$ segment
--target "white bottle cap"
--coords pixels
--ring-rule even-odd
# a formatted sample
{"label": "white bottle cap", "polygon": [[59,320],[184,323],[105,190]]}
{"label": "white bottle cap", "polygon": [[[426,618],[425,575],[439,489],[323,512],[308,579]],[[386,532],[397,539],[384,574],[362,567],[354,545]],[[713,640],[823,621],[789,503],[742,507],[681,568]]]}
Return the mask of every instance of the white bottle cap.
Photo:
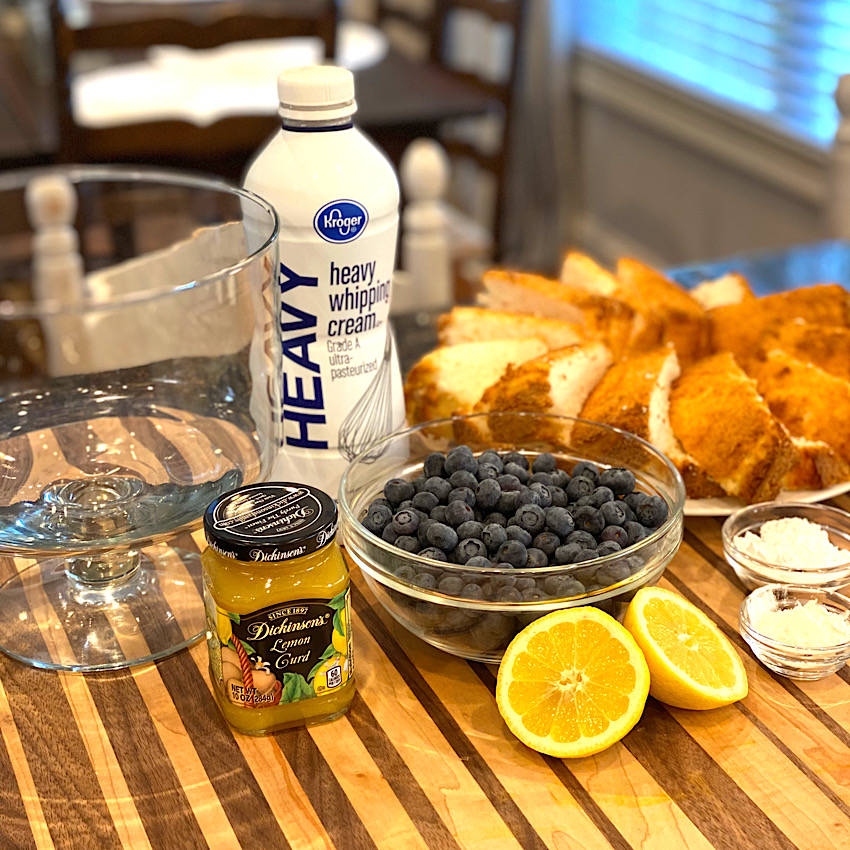
{"label": "white bottle cap", "polygon": [[313,65],[287,69],[278,76],[279,113],[282,117],[300,120],[323,120],[346,117],[354,114],[356,107],[354,96],[354,75],[347,69],[331,65]]}

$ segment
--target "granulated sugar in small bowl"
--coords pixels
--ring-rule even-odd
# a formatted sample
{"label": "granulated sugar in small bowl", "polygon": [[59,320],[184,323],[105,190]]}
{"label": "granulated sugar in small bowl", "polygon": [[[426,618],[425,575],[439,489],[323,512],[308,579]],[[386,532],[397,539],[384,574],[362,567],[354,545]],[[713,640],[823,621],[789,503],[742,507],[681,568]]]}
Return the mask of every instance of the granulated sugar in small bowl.
{"label": "granulated sugar in small bowl", "polygon": [[850,582],[850,514],[837,508],[816,504],[768,502],[749,506],[734,513],[725,521],[722,530],[723,554],[744,584],[750,589],[772,583],[824,588],[840,587]]}

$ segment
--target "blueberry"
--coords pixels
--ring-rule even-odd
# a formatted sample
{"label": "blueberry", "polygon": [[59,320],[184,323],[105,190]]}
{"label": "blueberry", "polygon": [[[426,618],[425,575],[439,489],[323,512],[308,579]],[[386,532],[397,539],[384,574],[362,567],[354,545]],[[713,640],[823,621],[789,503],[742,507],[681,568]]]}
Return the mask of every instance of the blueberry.
{"label": "blueberry", "polygon": [[[512,575],[499,575],[491,577],[490,582],[491,586],[496,590],[507,586],[514,587],[517,583],[519,577]],[[496,565],[498,567],[502,566],[506,569],[514,569],[508,565]]]}
{"label": "blueberry", "polygon": [[613,500],[604,503],[600,508],[600,512],[607,525],[623,526],[628,519],[627,510],[629,510],[627,505],[620,501]]}
{"label": "blueberry", "polygon": [[468,505],[471,507],[475,507],[476,500],[474,490],[467,487],[459,487],[451,490],[447,499],[447,503],[458,500],[464,501]]}
{"label": "blueberry", "polygon": [[578,563],[578,562],[596,559],[598,557],[597,553],[595,549],[585,548],[587,549],[581,549],[576,558],[575,562]]}
{"label": "blueberry", "polygon": [[415,494],[421,492],[424,488],[425,483],[427,479],[422,475],[421,475],[411,481],[414,488]]}
{"label": "blueberry", "polygon": [[416,574],[416,570],[409,564],[400,564],[394,571],[395,576],[404,581],[412,581],[412,580]]}
{"label": "blueberry", "polygon": [[632,492],[624,497],[623,500],[633,511],[636,511],[638,506],[644,502],[648,498],[647,494],[640,492]]}
{"label": "blueberry", "polygon": [[396,507],[406,500],[411,499],[415,494],[414,488],[410,481],[400,478],[394,478],[387,481],[383,491],[385,496],[392,505]]}
{"label": "blueberry", "polygon": [[505,586],[497,590],[493,598],[497,602],[503,602],[510,603],[522,601],[522,593],[515,587],[509,586]]}
{"label": "blueberry", "polygon": [[465,522],[470,521],[474,521],[474,512],[471,506],[467,502],[457,499],[449,502],[446,509],[446,523],[456,528]]}
{"label": "blueberry", "polygon": [[614,554],[623,550],[619,543],[613,540],[608,540],[600,543],[597,547],[596,551],[598,557],[603,557]]}
{"label": "blueberry", "polygon": [[566,539],[566,543],[576,543],[581,548],[595,548],[597,542],[594,536],[583,530],[577,529],[569,534]]}
{"label": "blueberry", "polygon": [[532,464],[532,469],[535,473],[538,472],[549,473],[554,472],[557,468],[557,461],[554,455],[545,452],[538,455],[534,460]]}
{"label": "blueberry", "polygon": [[478,600],[483,599],[484,595],[483,591],[480,585],[472,583],[468,583],[461,589],[460,597],[465,599]]}
{"label": "blueberry", "polygon": [[587,588],[589,584],[593,583],[595,574],[599,567],[584,567],[575,569],[572,573],[572,577],[583,584]]}
{"label": "blueberry", "polygon": [[529,504],[518,508],[516,515],[518,525],[533,535],[535,535],[544,529],[546,524],[546,516],[544,510],[540,506],[533,504]]}
{"label": "blueberry", "polygon": [[431,477],[426,480],[425,487],[425,492],[430,492],[437,496],[440,503],[445,503],[452,488],[451,484],[445,479],[438,477]]}
{"label": "blueberry", "polygon": [[506,528],[506,532],[508,540],[514,540],[518,541],[527,547],[530,546],[533,540],[533,535],[522,527],[516,524],[513,525],[509,524]]}
{"label": "blueberry", "polygon": [[527,549],[525,545],[518,540],[512,540],[510,539],[500,546],[496,554],[495,560],[508,563],[515,567],[521,567],[525,566],[527,559]]}
{"label": "blueberry", "polygon": [[478,457],[479,465],[485,464],[494,467],[500,475],[503,470],[504,463],[496,451],[492,450],[486,450]]}
{"label": "blueberry", "polygon": [[568,503],[568,498],[564,489],[559,486],[552,485],[546,487],[550,497],[552,506],[559,507],[565,507]]}
{"label": "blueberry", "polygon": [[476,476],[467,470],[461,469],[451,474],[449,481],[453,488],[468,488],[474,491],[478,484],[478,480]]}
{"label": "blueberry", "polygon": [[363,521],[363,525],[370,531],[378,535],[380,535],[392,518],[392,512],[390,508],[383,504],[377,504],[373,502],[370,506],[366,516]]}
{"label": "blueberry", "polygon": [[399,510],[394,516],[392,520],[392,528],[400,535],[414,535],[418,528],[420,520],[418,514],[411,510]]}
{"label": "blueberry", "polygon": [[625,513],[625,521],[635,521],[635,516],[634,512],[627,502],[623,498],[615,502],[622,508]]}
{"label": "blueberry", "polygon": [[590,504],[597,508],[601,508],[603,504],[613,501],[614,497],[614,493],[610,488],[602,486],[597,486],[590,495]]}
{"label": "blueberry", "polygon": [[490,512],[482,521],[485,525],[492,524],[497,524],[503,527],[507,526],[507,519],[505,515],[499,512]]}
{"label": "blueberry", "polygon": [[574,516],[575,525],[577,529],[584,530],[595,537],[605,528],[605,522],[599,510],[590,506],[586,506],[578,509]]}
{"label": "blueberry", "polygon": [[595,507],[593,498],[592,493],[580,497],[573,503],[576,508],[588,506]]}
{"label": "blueberry", "polygon": [[429,515],[432,520],[442,523],[446,523],[447,506],[441,504],[432,509]]}
{"label": "blueberry", "polygon": [[416,534],[417,538],[422,546],[426,547],[429,545],[426,534],[428,528],[436,521],[430,518],[425,518],[420,520]]}
{"label": "blueberry", "polygon": [[617,496],[625,496],[631,493],[634,489],[636,482],[635,476],[630,470],[619,467],[613,467],[603,471],[600,475],[599,480],[600,485],[609,487]]}
{"label": "blueberry", "polygon": [[454,559],[457,564],[466,564],[472,557],[486,557],[487,552],[487,548],[481,539],[469,538],[460,541],[454,551]]}
{"label": "blueberry", "polygon": [[540,568],[548,566],[549,561],[546,553],[539,549],[533,547],[527,548],[527,557],[525,566],[529,568]]}
{"label": "blueberry", "polygon": [[505,464],[504,470],[504,474],[514,475],[522,484],[527,484],[530,477],[528,470],[522,466],[514,462],[509,462]]}
{"label": "blueberry", "polygon": [[394,530],[392,523],[386,525],[381,534],[383,540],[389,543],[394,543],[399,534],[398,532]]}
{"label": "blueberry", "polygon": [[370,507],[381,504],[391,509],[392,512],[393,507],[391,503],[386,498],[380,497],[375,499],[370,503]]}
{"label": "blueberry", "polygon": [[554,554],[555,564],[564,565],[574,563],[578,555],[582,548],[578,543],[567,543],[557,548]]}
{"label": "blueberry", "polygon": [[395,539],[394,544],[399,549],[412,553],[418,553],[422,548],[419,540],[415,537],[407,535],[400,535]]}
{"label": "blueberry", "polygon": [[543,484],[538,482],[536,483],[531,483],[528,488],[530,491],[535,493],[539,496],[539,500],[538,504],[544,509],[550,507],[552,503],[550,494],[548,488]]}
{"label": "blueberry", "polygon": [[617,525],[608,525],[603,530],[599,536],[600,543],[611,541],[616,543],[622,549],[630,545],[629,536],[627,531],[624,527]]}
{"label": "blueberry", "polygon": [[565,489],[570,479],[569,475],[565,470],[557,469],[551,473],[551,476],[553,485],[563,489]]}
{"label": "blueberry", "polygon": [[572,477],[581,476],[589,478],[596,485],[599,475],[599,469],[595,464],[588,461],[579,461],[574,467],[572,473]]}
{"label": "blueberry", "polygon": [[436,522],[429,527],[426,533],[427,540],[430,544],[447,552],[453,551],[458,543],[458,539],[456,531],[451,527],[442,523]]}
{"label": "blueberry", "polygon": [[505,465],[512,463],[516,464],[525,470],[529,470],[529,462],[526,456],[519,452],[514,451],[510,451],[502,454],[502,459]]}
{"label": "blueberry", "polygon": [[529,589],[533,589],[537,587],[537,583],[535,579],[531,577],[522,577],[518,578],[515,586],[522,592]]}
{"label": "blueberry", "polygon": [[565,491],[569,500],[575,501],[582,497],[590,494],[595,488],[595,484],[590,478],[578,475],[572,478],[567,485]]}
{"label": "blueberry", "polygon": [[551,475],[545,472],[534,472],[530,477],[529,484],[536,483],[542,484],[550,487],[553,483]]}
{"label": "blueberry", "polygon": [[647,536],[647,530],[642,524],[636,521],[627,521],[624,526],[625,529],[628,535],[628,541],[629,545],[633,545],[643,539]]}
{"label": "blueberry", "polygon": [[466,562],[465,566],[487,568],[492,566],[492,563],[490,559],[481,555],[475,555]]}
{"label": "blueberry", "polygon": [[444,562],[447,562],[447,557],[444,551],[439,548],[431,546],[431,547],[421,549],[418,554],[423,557],[433,560]]}
{"label": "blueberry", "polygon": [[605,587],[615,584],[629,577],[630,573],[629,567],[623,563],[614,563],[599,568],[596,573],[595,577],[595,581]]}
{"label": "blueberry", "polygon": [[514,491],[518,492],[522,489],[523,485],[517,476],[508,474],[501,474],[497,480],[500,486],[503,491]]}
{"label": "blueberry", "polygon": [[584,586],[577,580],[568,576],[549,576],[544,579],[543,585],[543,589],[546,594],[553,598],[566,598],[583,594],[585,590]]}
{"label": "blueberry", "polygon": [[521,592],[522,600],[526,602],[536,602],[545,598],[545,594],[541,589],[537,588],[535,583],[535,586],[522,591]]}
{"label": "blueberry", "polygon": [[550,531],[545,531],[538,534],[532,542],[532,547],[543,551],[550,559],[554,556],[555,550],[561,545],[560,537],[556,534]]}
{"label": "blueberry", "polygon": [[464,586],[464,582],[459,576],[446,574],[441,578],[437,585],[437,589],[442,593],[454,596],[459,594],[462,590]]}
{"label": "blueberry", "polygon": [[515,512],[517,505],[517,501],[519,493],[516,491],[505,491],[503,487],[503,491],[496,506],[497,510],[507,516],[511,516]]}
{"label": "blueberry", "polygon": [[475,492],[476,505],[484,509],[491,510],[498,505],[502,494],[502,489],[497,480],[493,479],[485,479],[476,485]]}
{"label": "blueberry", "polygon": [[410,580],[412,584],[425,589],[434,589],[436,586],[436,579],[432,574],[422,571],[424,572],[417,572],[414,577]]}
{"label": "blueberry", "polygon": [[533,504],[539,506],[541,501],[539,493],[533,491],[530,487],[524,486],[518,494],[516,498],[516,508],[518,509],[525,505]]}
{"label": "blueberry", "polygon": [[550,531],[563,538],[573,532],[575,525],[573,517],[562,507],[550,507],[545,510],[545,514],[546,526]]}
{"label": "blueberry", "polygon": [[472,520],[463,523],[456,528],[459,538],[462,540],[466,538],[481,538],[483,531],[483,524],[480,522]]}
{"label": "blueberry", "polygon": [[666,501],[658,496],[650,496],[635,509],[637,521],[649,528],[655,528],[660,526],[666,519],[668,515],[668,507]]}
{"label": "blueberry", "polygon": [[458,446],[447,453],[444,465],[445,474],[450,476],[454,472],[460,470],[465,470],[474,474],[477,468],[478,463],[477,459],[473,456],[471,449],[467,446]]}
{"label": "blueberry", "polygon": [[439,452],[432,452],[427,457],[423,465],[423,474],[427,479],[434,476],[441,477],[444,475],[445,463],[445,455]]}
{"label": "blueberry", "polygon": [[412,505],[416,508],[430,514],[430,511],[439,504],[439,500],[437,496],[431,492],[425,491],[423,490],[415,494],[412,500]]}
{"label": "blueberry", "polygon": [[495,553],[503,543],[507,541],[507,533],[504,527],[494,523],[489,523],[482,528],[481,538],[487,547],[489,552]]}
{"label": "blueberry", "polygon": [[494,465],[486,463],[479,462],[478,469],[476,472],[475,477],[478,481],[490,480],[494,480],[499,477],[500,471]]}

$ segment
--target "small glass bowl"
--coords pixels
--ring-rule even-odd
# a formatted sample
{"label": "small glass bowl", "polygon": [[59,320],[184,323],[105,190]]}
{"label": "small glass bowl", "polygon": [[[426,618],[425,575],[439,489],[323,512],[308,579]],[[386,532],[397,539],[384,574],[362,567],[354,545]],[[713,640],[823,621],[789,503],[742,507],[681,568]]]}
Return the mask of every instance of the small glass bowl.
{"label": "small glass bowl", "polygon": [[850,640],[834,645],[818,647],[789,645],[762,634],[756,627],[757,613],[767,605],[771,608],[789,609],[813,599],[833,613],[842,614],[850,613],[850,599],[836,592],[816,588],[770,584],[759,587],[745,598],[739,611],[739,631],[760,662],[774,673],[789,678],[803,680],[815,680],[823,678],[840,670],[850,658]]}
{"label": "small glass bowl", "polygon": [[[837,588],[850,583],[850,513],[826,505],[791,502],[764,502],[741,508],[726,519],[722,527],[722,545],[725,558],[749,590],[768,584],[785,584],[818,588]],[[823,527],[833,545],[847,550],[847,562],[836,566],[813,569],[795,568],[765,561],[744,552],[737,546],[736,539],[745,532],[757,532],[765,522],[791,517],[806,519]]]}

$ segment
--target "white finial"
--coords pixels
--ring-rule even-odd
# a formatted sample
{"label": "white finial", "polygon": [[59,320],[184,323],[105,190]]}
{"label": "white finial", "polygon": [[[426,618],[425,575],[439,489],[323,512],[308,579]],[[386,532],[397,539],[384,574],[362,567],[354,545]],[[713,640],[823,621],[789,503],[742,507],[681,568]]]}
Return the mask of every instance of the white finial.
{"label": "white finial", "polygon": [[30,179],[25,190],[25,202],[31,226],[35,229],[56,225],[69,225],[73,223],[77,210],[77,199],[75,191],[69,179],[63,174],[46,174]]}
{"label": "white finial", "polygon": [[836,238],[850,239],[850,74],[845,74],[839,78],[835,93],[835,100],[840,113],[832,151],[828,193],[827,222],[830,235]]}
{"label": "white finial", "polygon": [[450,168],[449,159],[443,147],[433,139],[421,138],[413,141],[405,150],[400,163],[400,176],[407,203],[443,199],[448,187]]}

